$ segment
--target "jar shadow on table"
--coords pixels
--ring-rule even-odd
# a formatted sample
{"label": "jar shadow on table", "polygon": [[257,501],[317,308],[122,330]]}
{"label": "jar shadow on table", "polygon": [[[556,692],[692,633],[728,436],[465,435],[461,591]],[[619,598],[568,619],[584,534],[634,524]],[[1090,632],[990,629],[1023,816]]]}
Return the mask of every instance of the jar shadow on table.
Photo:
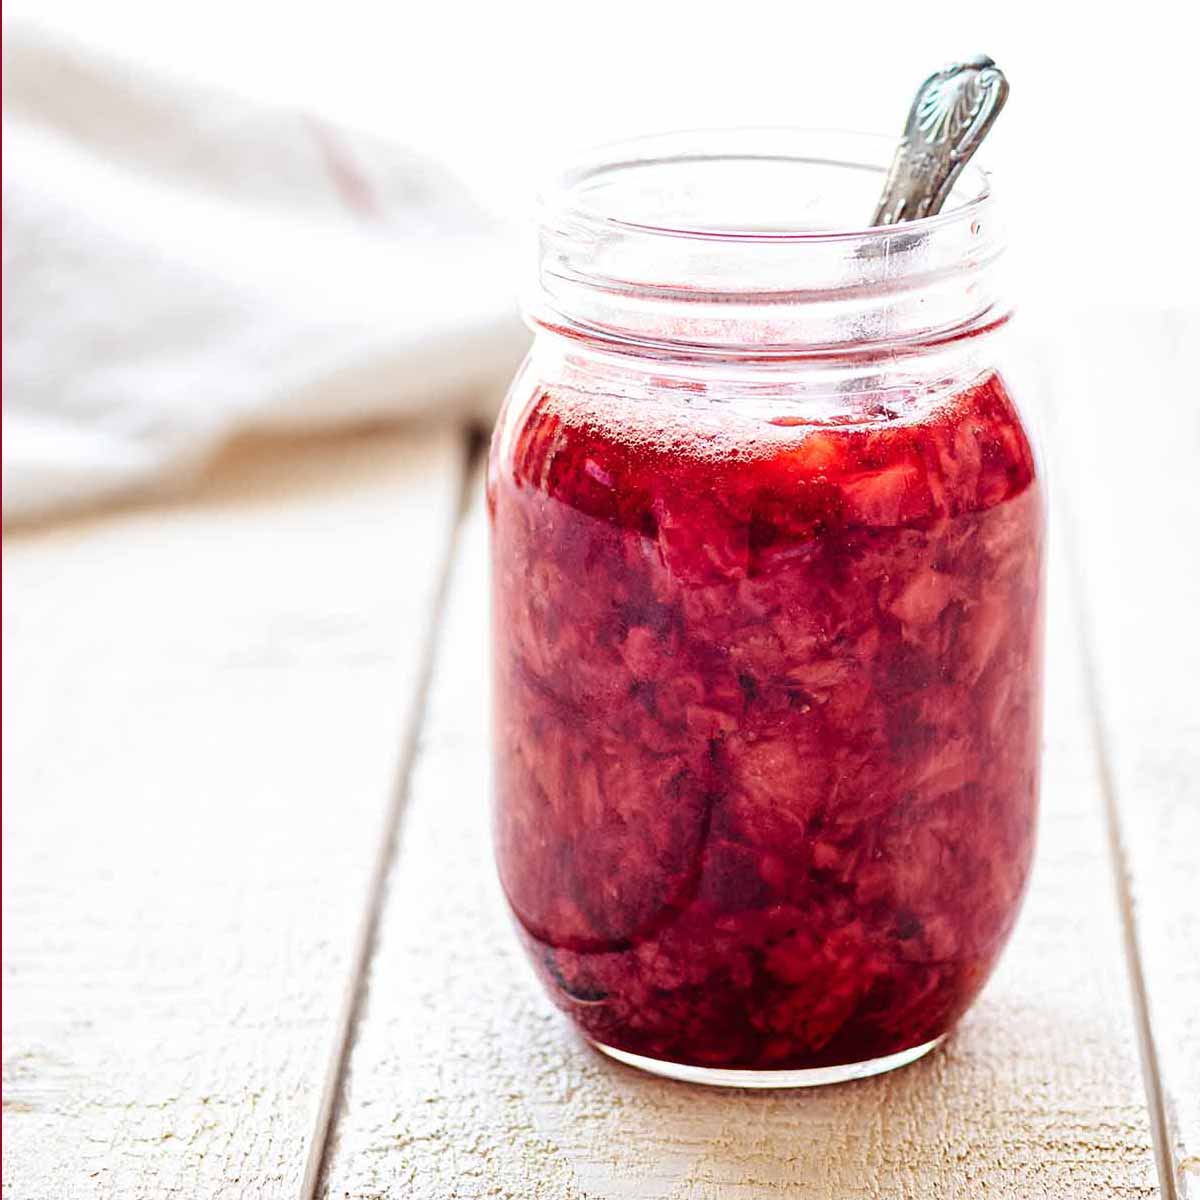
{"label": "jar shadow on table", "polygon": [[[1012,1114],[1034,1110],[1052,1116],[1052,1097],[1084,1095],[1130,1047],[1124,1031],[1050,1002],[987,1001],[927,1057],[891,1074],[813,1089],[719,1089],[658,1079],[611,1060],[577,1040],[570,1072],[580,1085],[564,1108],[561,1099],[533,1106],[552,1108],[553,1138],[568,1157],[584,1192],[609,1195],[636,1182],[638,1195],[671,1195],[690,1182],[732,1197],[829,1180],[830,1171],[844,1175],[847,1187],[867,1169],[882,1187],[891,1175],[930,1182],[968,1159],[1004,1166],[1006,1173],[1020,1168],[1022,1133]],[[1028,1162],[1033,1165],[1046,1155],[1045,1130],[1028,1125]]]}

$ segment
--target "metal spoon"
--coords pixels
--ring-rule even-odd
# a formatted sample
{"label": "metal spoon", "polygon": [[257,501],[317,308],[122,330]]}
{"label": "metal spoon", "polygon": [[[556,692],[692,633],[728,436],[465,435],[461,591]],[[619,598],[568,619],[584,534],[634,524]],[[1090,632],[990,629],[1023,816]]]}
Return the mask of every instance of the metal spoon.
{"label": "metal spoon", "polygon": [[978,56],[962,63],[953,64],[929,77],[918,89],[872,222],[875,226],[897,224],[938,213],[946,201],[961,171],[980,145],[1007,99],[1009,88],[1006,78],[990,57]]}

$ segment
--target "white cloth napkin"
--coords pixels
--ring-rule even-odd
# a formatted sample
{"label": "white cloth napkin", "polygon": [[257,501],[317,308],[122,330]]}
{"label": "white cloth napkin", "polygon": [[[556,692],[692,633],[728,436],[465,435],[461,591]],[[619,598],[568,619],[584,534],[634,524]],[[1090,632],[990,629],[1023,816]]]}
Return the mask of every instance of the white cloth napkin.
{"label": "white cloth napkin", "polygon": [[234,432],[318,428],[388,416],[458,419],[494,409],[526,341],[515,314],[511,242],[447,173],[404,147],[346,131],[307,112],[263,107],[248,100],[165,78],[15,29],[4,37],[3,318],[3,498],[5,521],[25,519],[108,497],[169,486],[188,477]]}

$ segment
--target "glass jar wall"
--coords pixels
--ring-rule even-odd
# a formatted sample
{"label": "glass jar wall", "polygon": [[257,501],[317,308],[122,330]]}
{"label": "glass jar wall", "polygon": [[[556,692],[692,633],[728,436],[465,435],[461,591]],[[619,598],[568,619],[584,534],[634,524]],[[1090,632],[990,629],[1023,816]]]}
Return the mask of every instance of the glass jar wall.
{"label": "glass jar wall", "polygon": [[501,880],[523,942],[551,997],[601,1050],[665,1075],[746,1086],[818,1083],[873,1073],[916,1058],[945,1034],[983,986],[1014,923],[1031,862],[1037,805],[1041,691],[1042,491],[1030,440],[1003,372],[1001,331],[1009,315],[996,275],[1002,246],[985,177],[969,172],[943,215],[891,229],[850,229],[883,184],[889,143],[837,135],[750,131],[631,142],[570,171],[543,209],[539,288],[527,308],[538,335],[494,433],[488,484],[492,530],[495,718],[495,840]]}

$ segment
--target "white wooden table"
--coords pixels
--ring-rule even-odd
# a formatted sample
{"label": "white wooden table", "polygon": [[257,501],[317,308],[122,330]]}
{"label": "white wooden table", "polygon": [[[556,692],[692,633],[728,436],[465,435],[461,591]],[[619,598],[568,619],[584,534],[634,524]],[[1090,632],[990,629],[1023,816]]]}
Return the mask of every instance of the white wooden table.
{"label": "white wooden table", "polygon": [[538,991],[502,915],[487,846],[485,537],[477,450],[466,432],[371,431],[326,441],[236,448],[191,496],[9,535],[4,556],[4,1198],[14,1200],[355,1197],[755,1198],[1200,1197],[1200,396],[1192,360],[1200,335],[1197,316],[1109,312],[1064,335],[1034,360],[1047,421],[1053,517],[1044,811],[1036,875],[1018,930],[998,972],[953,1039],[926,1060],[887,1077],[805,1093],[724,1093],[648,1079],[588,1052]]}

